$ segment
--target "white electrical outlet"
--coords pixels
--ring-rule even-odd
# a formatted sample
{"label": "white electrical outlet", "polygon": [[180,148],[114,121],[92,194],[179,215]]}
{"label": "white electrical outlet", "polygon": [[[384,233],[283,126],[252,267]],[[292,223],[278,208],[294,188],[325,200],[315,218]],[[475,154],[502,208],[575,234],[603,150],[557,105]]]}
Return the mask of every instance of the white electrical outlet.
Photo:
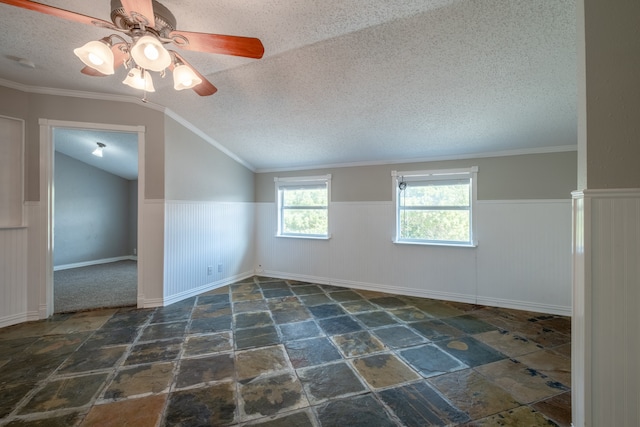
{"label": "white electrical outlet", "polygon": [[207,275],[212,275],[213,273],[213,266],[208,266],[207,269]]}
{"label": "white electrical outlet", "polygon": [[218,264],[218,273],[221,273],[222,271],[222,264]]}

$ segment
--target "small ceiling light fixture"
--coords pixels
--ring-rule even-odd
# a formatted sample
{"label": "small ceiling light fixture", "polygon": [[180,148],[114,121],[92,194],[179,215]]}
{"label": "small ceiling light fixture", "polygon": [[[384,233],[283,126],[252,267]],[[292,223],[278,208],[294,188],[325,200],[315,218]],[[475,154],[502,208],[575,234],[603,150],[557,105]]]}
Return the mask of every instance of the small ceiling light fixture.
{"label": "small ceiling light fixture", "polygon": [[107,146],[103,143],[99,142],[97,142],[98,147],[92,152],[92,154],[98,157],[103,157],[103,149]]}

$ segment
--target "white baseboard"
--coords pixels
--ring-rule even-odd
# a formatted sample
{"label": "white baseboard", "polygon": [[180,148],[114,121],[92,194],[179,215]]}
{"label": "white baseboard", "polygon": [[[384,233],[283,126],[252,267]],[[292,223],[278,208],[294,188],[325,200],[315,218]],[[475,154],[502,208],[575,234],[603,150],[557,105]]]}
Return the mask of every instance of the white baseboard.
{"label": "white baseboard", "polygon": [[76,263],[54,266],[54,271],[64,270],[89,266],[110,263],[120,261],[128,260],[132,260],[137,261],[137,256],[120,256],[122,257],[117,257],[87,261]]}
{"label": "white baseboard", "polygon": [[413,296],[440,300],[451,301],[528,311],[552,314],[566,316],[571,316],[572,312],[571,307],[550,305],[521,301],[500,299],[494,298],[427,290],[423,290],[396,286],[392,287],[378,284],[332,279],[328,278],[294,274],[276,271],[264,270],[256,270],[255,274],[276,278],[301,281],[338,286],[349,288],[374,291],[409,296]]}
{"label": "white baseboard", "polygon": [[[173,295],[164,298],[160,306],[166,306],[200,294],[226,286],[253,276],[255,274],[253,271],[249,271],[232,276],[213,282]],[[150,307],[150,305],[145,305],[145,307]]]}
{"label": "white baseboard", "polygon": [[37,312],[25,312],[23,313],[15,314],[7,316],[0,317],[0,328],[2,328],[20,323],[31,321],[39,320],[39,316]]}

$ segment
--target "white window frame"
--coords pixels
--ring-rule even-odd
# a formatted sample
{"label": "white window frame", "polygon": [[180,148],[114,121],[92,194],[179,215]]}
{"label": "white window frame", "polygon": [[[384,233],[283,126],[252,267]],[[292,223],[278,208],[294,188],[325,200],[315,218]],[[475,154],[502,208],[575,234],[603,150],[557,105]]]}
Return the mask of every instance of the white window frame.
{"label": "white window frame", "polygon": [[[475,216],[477,200],[477,180],[478,166],[473,167],[454,169],[428,170],[414,171],[392,171],[393,199],[393,203],[395,214],[395,222],[394,243],[403,244],[430,245],[443,246],[472,247],[477,247],[476,232],[476,220]],[[413,182],[436,181],[453,180],[465,179],[470,179],[470,203],[469,208],[470,230],[470,240],[466,242],[449,241],[439,240],[406,239],[400,238],[400,221],[401,217],[400,202],[400,192],[399,185],[401,181],[409,183]]]}
{"label": "white window frame", "polygon": [[[274,177],[275,187],[276,208],[277,212],[276,237],[296,238],[325,240],[331,237],[330,229],[331,221],[330,209],[331,203],[331,174],[326,174],[328,175],[299,177]],[[327,212],[327,234],[287,233],[283,232],[283,216],[282,195],[281,190],[288,187],[307,186],[317,186],[320,185],[326,185],[327,191],[327,206],[324,208]]]}

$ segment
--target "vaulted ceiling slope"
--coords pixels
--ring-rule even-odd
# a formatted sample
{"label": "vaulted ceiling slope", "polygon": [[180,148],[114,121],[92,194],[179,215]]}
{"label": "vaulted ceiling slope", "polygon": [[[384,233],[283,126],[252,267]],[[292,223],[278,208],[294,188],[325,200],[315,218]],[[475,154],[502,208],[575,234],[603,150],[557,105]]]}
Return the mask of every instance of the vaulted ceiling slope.
{"label": "vaulted ceiling slope", "polygon": [[[326,0],[321,2],[301,0],[160,0],[175,16],[180,30],[259,37],[265,48],[265,56],[258,60],[181,50],[181,55],[218,88],[217,94],[201,98],[191,91],[174,92],[171,78],[155,79],[156,92],[148,95],[149,102],[168,107],[258,171],[328,165],[469,156],[507,151],[528,152],[561,150],[576,144],[576,21],[575,0]],[[0,79],[29,86],[142,97],[141,93],[122,84],[124,68],[109,77],[89,77],[78,72],[84,65],[73,55],[74,48],[109,35],[110,31],[0,4]],[[47,4],[109,21],[110,0],[42,0]],[[15,60],[24,57],[37,65],[35,69],[21,67]]]}

